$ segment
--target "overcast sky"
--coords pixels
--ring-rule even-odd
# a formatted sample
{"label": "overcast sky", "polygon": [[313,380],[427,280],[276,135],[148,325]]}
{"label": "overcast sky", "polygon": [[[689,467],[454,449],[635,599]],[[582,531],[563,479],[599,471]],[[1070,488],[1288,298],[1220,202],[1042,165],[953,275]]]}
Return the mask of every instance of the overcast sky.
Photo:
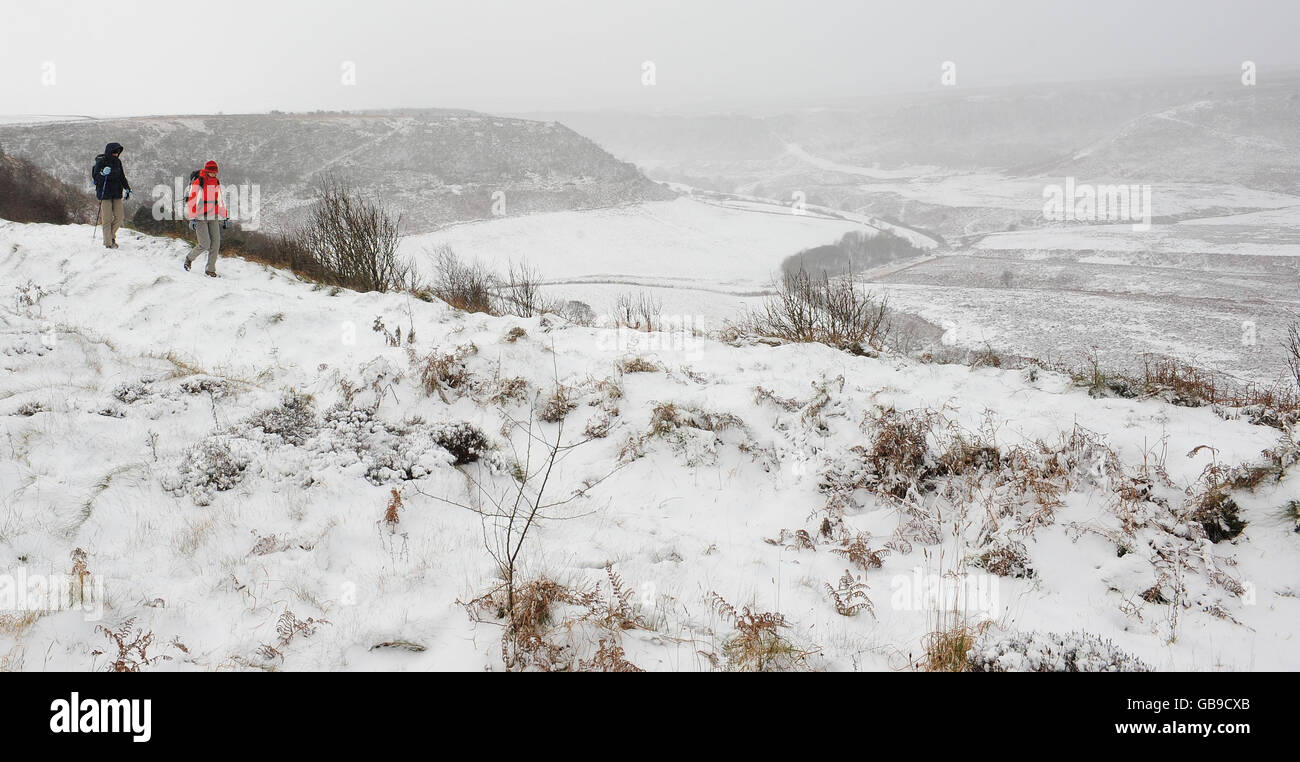
{"label": "overcast sky", "polygon": [[[363,0],[221,0],[4,0],[0,16],[0,114],[82,114],[95,116],[434,106],[503,111],[586,108],[657,109],[841,97],[938,87],[943,61],[955,62],[958,87],[1171,74],[1219,74],[1234,81],[1244,60],[1256,61],[1261,85],[1271,71],[1300,67],[1300,2],[1285,0],[738,0]],[[642,85],[645,61],[655,63],[655,86]],[[355,65],[355,85],[344,84],[345,61]]]}

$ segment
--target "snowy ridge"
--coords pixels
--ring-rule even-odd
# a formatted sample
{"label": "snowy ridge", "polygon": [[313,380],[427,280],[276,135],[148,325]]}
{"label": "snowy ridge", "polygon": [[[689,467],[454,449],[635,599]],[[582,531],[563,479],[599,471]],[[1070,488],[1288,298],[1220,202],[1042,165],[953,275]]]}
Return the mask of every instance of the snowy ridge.
{"label": "snowy ridge", "polygon": [[[479,517],[429,496],[467,502],[467,477],[503,485],[525,440],[505,423],[529,416],[523,400],[567,388],[563,440],[605,434],[572,450],[557,467],[553,494],[564,496],[596,481],[562,521],[543,523],[524,553],[524,571],[578,587],[603,582],[607,563],[620,575],[647,625],[617,634],[630,662],[649,670],[709,670],[732,630],[709,596],[786,615],[790,639],[809,653],[800,666],[822,669],[898,669],[919,656],[939,614],[914,585],[953,568],[982,574],[995,593],[983,656],[1005,669],[1045,660],[1006,654],[1021,640],[1053,654],[1033,633],[1087,632],[1087,664],[1107,668],[1098,637],[1155,669],[1298,669],[1300,537],[1279,507],[1300,496],[1293,476],[1238,497],[1246,529],[1234,540],[1212,544],[1178,513],[1207,465],[1258,462],[1279,431],[1153,400],[1092,399],[1062,377],[854,356],[819,345],[734,345],[706,338],[620,333],[544,319],[467,315],[407,296],[334,292],[242,260],[222,259],[216,281],[180,269],[184,243],[122,232],[118,251],[103,253],[88,227],[0,223],[0,559],[0,572],[68,573],[77,561],[104,583],[103,620],[65,610],[2,622],[0,661],[7,669],[92,669],[106,640],[94,627],[128,620],[155,634],[155,652],[173,656],[149,669],[502,669],[499,626],[469,618],[462,605],[496,584]],[[983,439],[1030,471],[1059,467],[1059,504],[1049,511],[993,471],[933,477],[925,490],[908,484],[909,474],[873,470],[862,452],[885,427],[925,418],[937,448],[955,435]],[[829,592],[854,563],[839,554],[860,539],[881,561],[851,571],[872,609],[842,616]],[[478,464],[456,466],[442,435],[467,421],[490,442]],[[1144,465],[1160,460],[1169,475],[1124,498]],[[432,394],[420,377],[428,357],[447,358]],[[390,346],[375,320],[416,335],[410,346]],[[396,528],[382,522],[393,489],[404,498]],[[572,650],[589,659],[596,636],[580,628]],[[619,365],[639,356],[643,373]]]}

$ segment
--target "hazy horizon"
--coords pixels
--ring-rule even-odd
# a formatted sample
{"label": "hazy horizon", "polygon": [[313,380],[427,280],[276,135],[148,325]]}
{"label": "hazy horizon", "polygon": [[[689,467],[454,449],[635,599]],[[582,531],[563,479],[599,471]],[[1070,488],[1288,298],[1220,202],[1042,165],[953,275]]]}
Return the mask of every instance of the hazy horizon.
{"label": "hazy horizon", "polygon": [[[1080,8],[1011,0],[992,11],[949,0],[899,5],[832,0],[797,8],[783,2],[720,0],[703,7],[678,0],[642,3],[630,9],[577,0],[522,3],[489,0],[467,8],[439,1],[412,8],[384,0],[353,10],[335,1],[270,6],[237,0],[215,18],[208,9],[137,0],[113,4],[113,19],[96,24],[104,6],[75,1],[7,9],[0,58],[4,77],[0,114],[117,117],[148,115],[459,108],[498,113],[599,110],[648,111],[703,110],[828,101],[939,89],[943,63],[953,61],[958,89],[1068,82],[1202,76],[1237,81],[1243,60],[1257,64],[1261,86],[1271,76],[1300,67],[1300,51],[1290,37],[1300,25],[1300,5],[1277,2],[1150,2],[1137,7],[1108,0]],[[196,44],[204,51],[197,64],[186,64],[186,51]],[[654,85],[646,86],[646,61],[654,63]]]}

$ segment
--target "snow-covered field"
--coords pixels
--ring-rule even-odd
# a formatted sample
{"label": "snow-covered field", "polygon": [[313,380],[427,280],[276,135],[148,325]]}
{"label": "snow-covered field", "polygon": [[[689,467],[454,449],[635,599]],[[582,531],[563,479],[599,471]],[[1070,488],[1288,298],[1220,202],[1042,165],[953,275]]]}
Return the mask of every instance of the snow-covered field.
{"label": "snow-covered field", "polygon": [[[1248,268],[1254,259],[1207,255],[1178,266],[1178,256],[1146,252],[1139,257],[1066,256],[1059,252],[1039,253],[989,251],[937,258],[884,277],[871,288],[888,295],[893,308],[916,315],[946,330],[945,342],[973,349],[989,347],[1005,352],[1078,366],[1093,349],[1108,367],[1138,369],[1143,353],[1171,356],[1243,381],[1271,384],[1285,373],[1283,341],[1288,324],[1300,316],[1300,277],[1293,262],[1289,269],[1259,258],[1262,267]],[[1128,259],[1153,260],[1160,264],[1139,264]]]}
{"label": "snow-covered field", "polygon": [[[864,183],[858,189],[870,193],[893,193],[906,198],[947,207],[990,207],[1028,211],[1042,210],[1044,202],[1043,192],[1046,185],[1064,185],[1066,178],[1059,176],[1014,176],[993,172],[925,176],[903,181]],[[1296,196],[1233,185],[1198,183],[1143,182],[1142,178],[1077,178],[1079,183],[1108,184],[1113,183],[1151,185],[1153,213],[1156,217],[1182,216],[1216,210],[1265,210],[1296,205]]]}
{"label": "snow-covered field", "polygon": [[1138,231],[1127,225],[1073,225],[991,234],[977,241],[972,248],[978,251],[997,252],[1011,251],[1030,252],[1073,251],[1096,252],[1097,256],[1156,253],[1167,254],[1222,254],[1260,256],[1300,256],[1300,204],[1272,210],[1235,215],[1222,215],[1193,219],[1171,224],[1153,224],[1150,230]]}
{"label": "snow-covered field", "polygon": [[462,258],[476,259],[503,272],[508,262],[527,261],[549,283],[556,284],[552,294],[570,298],[570,284],[623,283],[625,291],[647,286],[741,295],[766,291],[784,259],[803,249],[833,243],[848,231],[871,229],[862,221],[834,219],[812,212],[801,215],[775,204],[738,208],[687,198],[601,210],[538,214],[457,225],[437,232],[409,237],[402,242],[402,253],[428,270],[430,251],[447,244]]}
{"label": "snow-covered field", "polygon": [[946,341],[970,348],[990,347],[1001,351],[1077,364],[1093,347],[1110,367],[1134,367],[1144,353],[1170,355],[1243,381],[1270,384],[1285,374],[1282,340],[1289,324],[1300,317],[1300,207],[1293,205],[1264,211],[1195,218],[1136,231],[1129,225],[1062,225],[986,235],[954,255],[931,259],[882,275],[873,288],[888,292],[894,307],[919,316],[947,330]]}
{"label": "snow-covered field", "polygon": [[[540,439],[579,442],[558,461],[546,490],[557,499],[580,495],[534,529],[521,557],[523,572],[579,588],[605,581],[607,563],[622,579],[636,626],[626,630],[557,616],[551,641],[569,647],[559,661],[590,660],[601,638],[620,644],[631,662],[648,670],[706,670],[722,664],[735,629],[709,597],[784,615],[802,667],[837,670],[905,669],[951,604],[924,594],[945,572],[966,571],[985,595],[959,608],[991,619],[981,647],[1013,634],[1087,631],[1159,669],[1300,669],[1299,537],[1284,507],[1300,493],[1293,475],[1238,495],[1244,533],[1213,545],[1184,513],[1207,465],[1257,463],[1279,431],[1153,400],[1092,399],[1060,376],[856,357],[818,345],[770,346],[572,326],[556,320],[467,315],[405,296],[332,292],[247,262],[225,258],[217,281],[179,267],[184,244],[122,232],[122,249],[104,254],[88,227],[0,224],[0,574],[12,579],[78,573],[103,611],[0,612],[0,667],[29,670],[102,668],[103,632],[129,619],[154,636],[149,669],[502,669],[500,625],[489,615],[476,622],[462,605],[497,585],[480,516],[437,499],[472,503],[471,476],[491,494],[541,466],[528,434],[508,422],[529,419],[528,399],[566,388],[565,425],[537,423]],[[455,228],[439,235],[464,255],[526,256],[550,278],[583,278],[595,272],[661,283],[675,276],[747,290],[794,248],[831,241],[844,224],[773,216],[770,229],[727,232],[717,210],[675,204],[618,212],[623,235],[570,214]],[[890,498],[881,493],[910,474],[881,468],[865,454],[894,420],[889,409],[930,412],[929,447],[938,452],[958,434],[995,450],[1002,465],[929,479]],[[481,429],[489,443],[477,463],[455,466],[443,435],[462,421]],[[596,237],[609,261],[572,263],[565,252]],[[459,354],[443,366],[441,391],[421,382],[427,358]],[[850,603],[869,600],[873,609],[842,616],[828,587]],[[844,556],[856,541],[880,558],[860,567]],[[398,348],[371,328],[377,318],[406,335]],[[394,489],[403,499],[396,526],[382,520]],[[636,356],[658,369],[624,373],[619,364]],[[664,229],[692,245],[665,254]],[[1002,577],[977,567],[1010,555]]]}

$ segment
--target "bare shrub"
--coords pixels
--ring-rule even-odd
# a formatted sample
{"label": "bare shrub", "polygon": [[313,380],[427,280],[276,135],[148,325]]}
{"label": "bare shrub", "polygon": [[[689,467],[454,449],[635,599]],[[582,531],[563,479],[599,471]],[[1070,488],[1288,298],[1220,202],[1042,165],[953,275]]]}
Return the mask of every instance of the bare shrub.
{"label": "bare shrub", "polygon": [[307,223],[296,235],[298,242],[321,266],[327,279],[339,286],[365,292],[374,291],[384,292],[402,288],[408,279],[409,269],[398,256],[397,247],[400,239],[399,222],[380,207],[363,197],[337,176],[326,175],[319,181],[316,191],[316,201]]}
{"label": "bare shrub", "polygon": [[[445,243],[434,250],[434,280],[427,288],[429,293],[453,307],[466,312],[499,315],[511,315],[527,318],[564,309],[545,299],[542,292],[543,284],[540,271],[524,262],[510,262],[504,276],[495,273],[480,263],[464,261]],[[569,305],[582,305],[579,301]]]}
{"label": "bare shrub", "polygon": [[881,350],[890,328],[889,313],[886,299],[876,299],[851,276],[833,279],[824,273],[819,278],[802,269],[786,273],[776,287],[776,294],[768,299],[760,309],[747,317],[740,327],[743,332],[794,342],[816,342],[851,351]]}
{"label": "bare shrub", "polygon": [[511,262],[508,266],[506,277],[495,291],[499,307],[498,314],[509,314],[527,318],[550,311],[554,311],[556,307],[542,297],[542,282],[540,272],[523,261],[518,264]]}
{"label": "bare shrub", "polygon": [[613,314],[615,325],[648,332],[656,330],[660,323],[662,312],[662,301],[649,292],[643,290],[634,295],[629,293],[620,294],[616,301]]}
{"label": "bare shrub", "polygon": [[595,324],[596,320],[596,316],[591,306],[584,302],[576,300],[570,300],[558,309],[562,317],[580,326],[591,326]]}
{"label": "bare shrub", "polygon": [[435,274],[431,289],[434,296],[457,309],[472,313],[483,313],[494,314],[492,295],[493,276],[478,263],[464,262],[448,245],[441,245],[435,251]]}

